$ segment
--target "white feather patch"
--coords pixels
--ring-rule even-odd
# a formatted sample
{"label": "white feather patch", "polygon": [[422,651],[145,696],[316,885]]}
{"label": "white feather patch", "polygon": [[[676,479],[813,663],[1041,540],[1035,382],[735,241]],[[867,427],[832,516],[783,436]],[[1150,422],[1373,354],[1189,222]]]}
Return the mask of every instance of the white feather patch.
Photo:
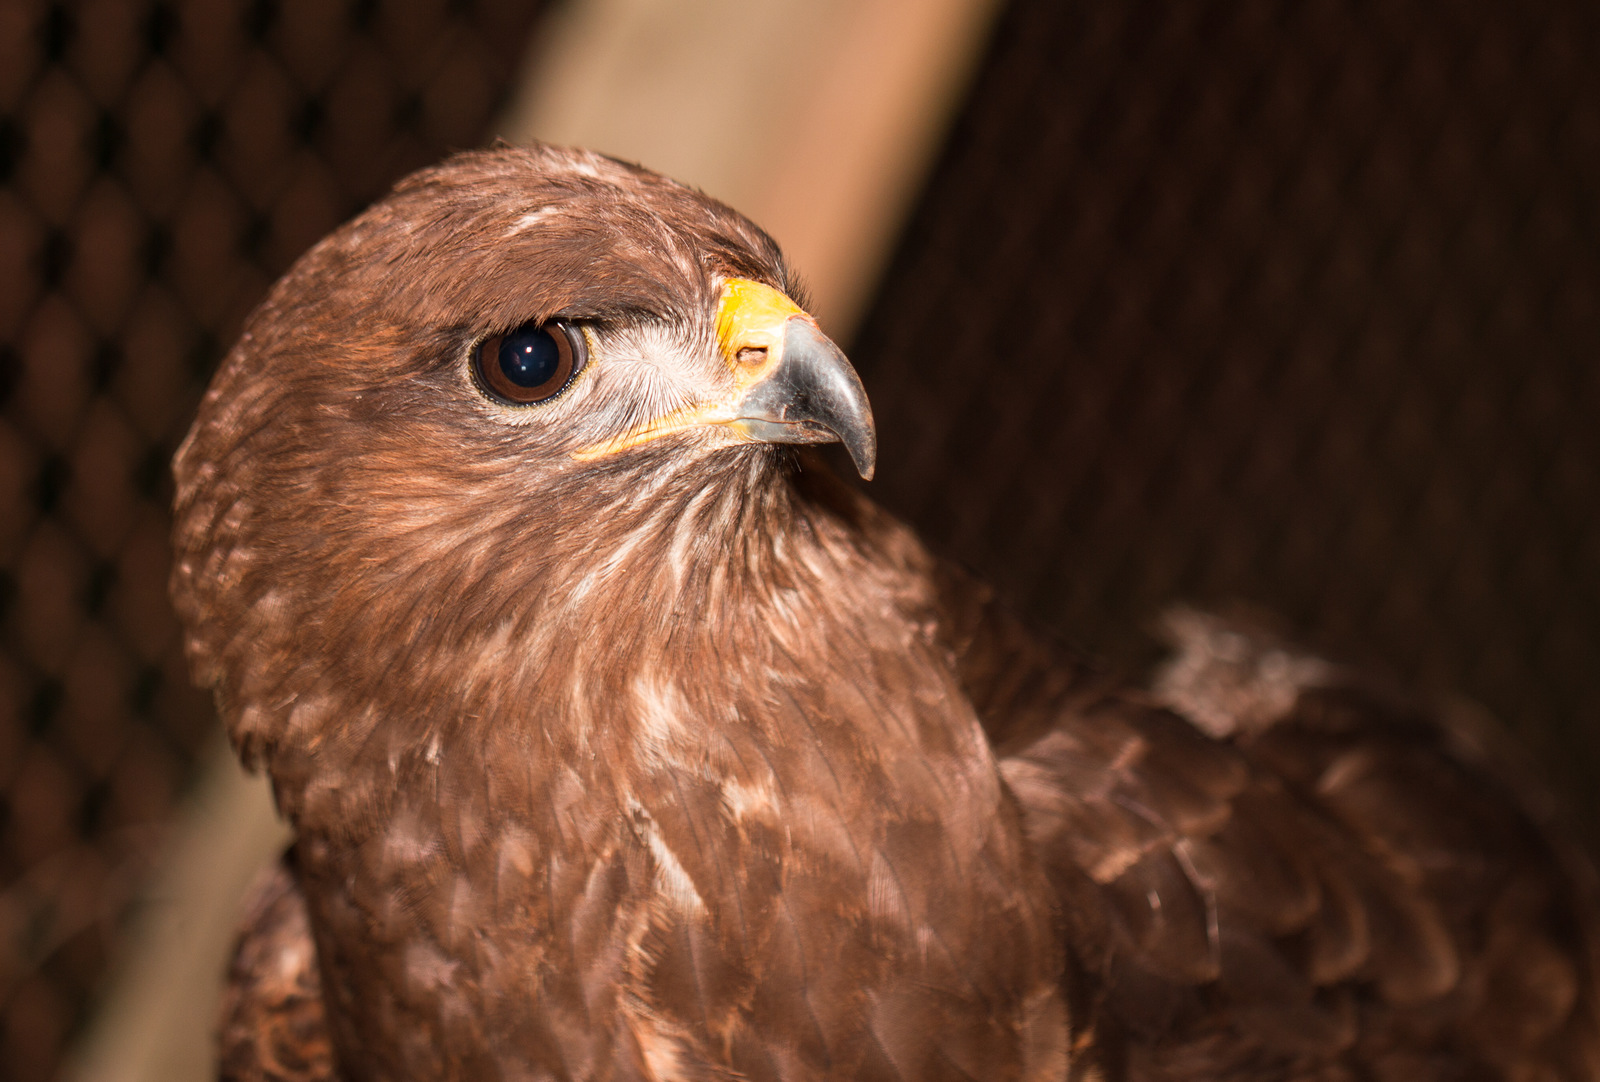
{"label": "white feather patch", "polygon": [[554,206],[548,206],[525,214],[518,218],[505,232],[504,237],[512,237],[520,234],[528,230],[547,218],[563,213],[562,207]]}
{"label": "white feather patch", "polygon": [[704,915],[705,907],[703,900],[677,857],[661,836],[658,825],[646,809],[636,801],[629,799],[629,808],[635,833],[643,841],[655,860],[658,876],[658,885],[662,896],[680,912],[693,916]]}

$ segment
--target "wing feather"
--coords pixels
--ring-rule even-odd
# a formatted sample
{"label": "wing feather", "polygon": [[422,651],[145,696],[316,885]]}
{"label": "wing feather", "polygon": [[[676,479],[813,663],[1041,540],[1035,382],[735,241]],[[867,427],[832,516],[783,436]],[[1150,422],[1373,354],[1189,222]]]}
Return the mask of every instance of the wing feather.
{"label": "wing feather", "polygon": [[1593,1078],[1599,1052],[1593,871],[1543,812],[1549,801],[1507,776],[1473,733],[1249,625],[1184,611],[1170,621],[1179,649],[1149,694],[1123,685],[1028,633],[965,573],[946,566],[939,573],[945,643],[1001,757],[1002,773],[1024,810],[1027,830],[1058,894],[1086,1028],[1097,1036],[1091,1058],[1106,1077],[1157,1080],[1228,1078]]}
{"label": "wing feather", "polygon": [[340,1078],[325,1017],[320,977],[304,901],[285,862],[279,862],[253,887],[225,985],[219,1030],[220,1078],[225,1082],[337,1082]]}

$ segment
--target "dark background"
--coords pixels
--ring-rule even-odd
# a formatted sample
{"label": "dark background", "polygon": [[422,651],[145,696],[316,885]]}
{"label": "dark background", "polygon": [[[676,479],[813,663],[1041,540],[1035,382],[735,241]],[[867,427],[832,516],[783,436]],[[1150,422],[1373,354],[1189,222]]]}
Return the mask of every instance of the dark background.
{"label": "dark background", "polygon": [[[1468,694],[1520,732],[1590,823],[1600,748],[1588,705],[1600,700],[1600,222],[1600,10],[1589,0],[1412,3],[1405,0],[1011,0],[853,348],[879,415],[882,455],[874,494],[998,584],[1017,606],[1075,641],[1130,663],[1150,654],[1143,630],[1170,599],[1260,604],[1302,637],[1425,687]],[[212,723],[209,704],[188,687],[165,591],[169,459],[209,373],[252,303],[300,250],[407,170],[480,141],[522,58],[537,5],[516,0],[96,1],[0,4],[0,1077],[47,1078],[89,1007],[133,897]]]}

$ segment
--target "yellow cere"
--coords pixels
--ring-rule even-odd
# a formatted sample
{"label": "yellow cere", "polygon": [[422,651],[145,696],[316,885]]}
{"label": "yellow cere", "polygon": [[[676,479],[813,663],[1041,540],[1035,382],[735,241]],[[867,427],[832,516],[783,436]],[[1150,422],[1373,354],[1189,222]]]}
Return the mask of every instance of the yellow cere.
{"label": "yellow cere", "polygon": [[716,330],[724,355],[731,363],[735,362],[739,351],[745,349],[767,349],[771,356],[781,343],[785,324],[791,316],[806,314],[789,297],[767,285],[752,280],[733,278],[725,282],[716,320]]}
{"label": "yellow cere", "polygon": [[[725,280],[716,318],[716,332],[722,353],[732,375],[734,387],[726,400],[695,406],[645,422],[621,436],[573,452],[574,459],[586,461],[604,457],[671,433],[698,425],[727,424],[737,418],[739,405],[749,390],[768,376],[780,361],[785,326],[791,317],[812,318],[782,292],[755,280],[732,278]],[[765,357],[757,364],[740,363],[739,352],[751,349],[765,350]]]}

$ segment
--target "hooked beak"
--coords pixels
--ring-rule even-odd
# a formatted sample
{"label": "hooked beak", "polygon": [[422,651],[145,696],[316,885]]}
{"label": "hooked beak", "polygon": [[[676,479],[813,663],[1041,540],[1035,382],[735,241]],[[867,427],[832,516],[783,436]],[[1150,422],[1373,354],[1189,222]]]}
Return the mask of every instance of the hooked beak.
{"label": "hooked beak", "polygon": [[778,290],[749,279],[729,279],[724,285],[716,323],[723,358],[734,380],[730,394],[721,400],[649,421],[623,436],[575,453],[579,459],[594,459],[688,427],[715,425],[733,431],[746,440],[773,443],[842,442],[861,476],[870,480],[875,469],[876,439],[874,422],[862,382],[840,349],[821,332],[814,319]]}
{"label": "hooked beak", "polygon": [[[772,318],[722,334],[725,355],[731,354],[735,364],[744,351],[765,350],[769,353],[759,375],[741,399],[734,425],[754,440],[777,443],[842,442],[861,476],[870,480],[875,468],[876,442],[874,422],[862,383],[840,348],[824,335],[813,319],[791,303],[792,312],[773,325]],[[765,290],[786,303],[788,298],[758,283],[738,280],[742,292]],[[774,344],[750,345],[758,340]],[[724,310],[730,303],[725,292]],[[780,308],[771,303],[760,307]]]}

